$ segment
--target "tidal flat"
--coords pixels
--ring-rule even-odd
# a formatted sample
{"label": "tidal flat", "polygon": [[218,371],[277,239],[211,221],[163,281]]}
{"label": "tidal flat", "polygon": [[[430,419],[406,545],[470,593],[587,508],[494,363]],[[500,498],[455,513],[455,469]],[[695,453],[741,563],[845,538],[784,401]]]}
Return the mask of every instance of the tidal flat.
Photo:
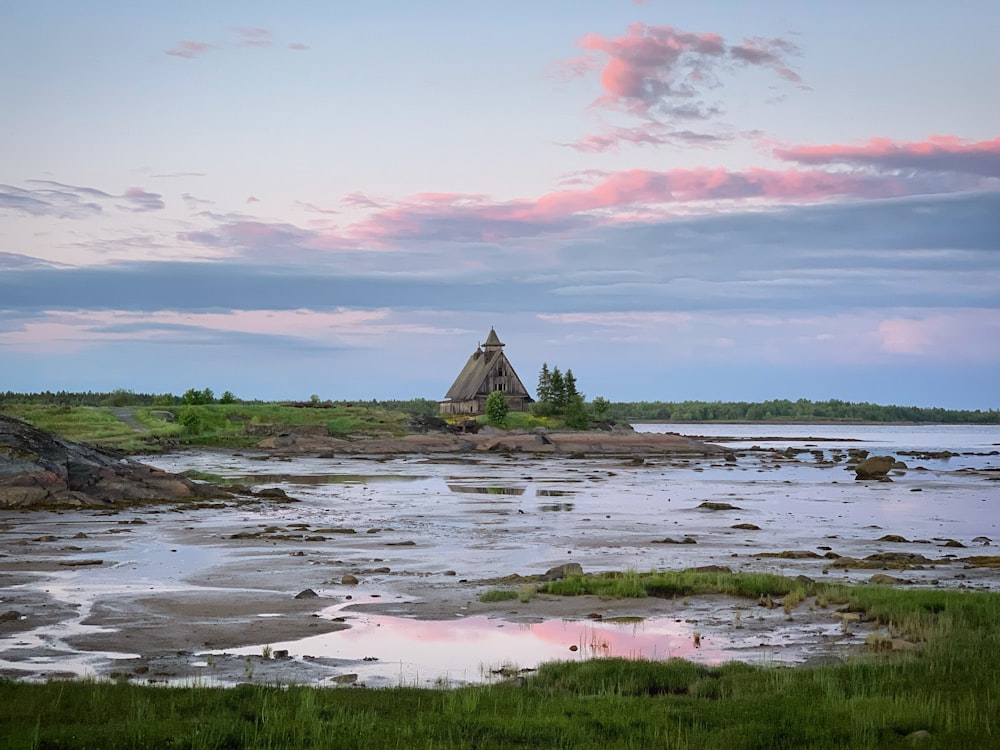
{"label": "tidal flat", "polygon": [[[561,596],[540,590],[547,571],[574,562],[586,573],[704,568],[808,578],[816,582],[995,591],[1000,587],[995,555],[1000,519],[1000,433],[993,427],[958,431],[848,426],[720,426],[705,437],[731,451],[715,457],[482,454],[319,457],[268,452],[192,451],[153,457],[150,462],[169,471],[198,471],[235,483],[281,490],[296,502],[276,498],[136,508],[113,513],[93,511],[6,512],[0,519],[0,615],[0,675],[29,682],[57,677],[109,676],[144,684],[234,685],[238,683],[444,687],[511,679],[548,662],[610,657],[690,660],[702,663],[813,664],[847,659],[879,632],[877,626],[809,596],[795,602],[712,594],[631,598]],[[906,463],[883,481],[856,481],[847,463],[852,449],[892,455]]]}

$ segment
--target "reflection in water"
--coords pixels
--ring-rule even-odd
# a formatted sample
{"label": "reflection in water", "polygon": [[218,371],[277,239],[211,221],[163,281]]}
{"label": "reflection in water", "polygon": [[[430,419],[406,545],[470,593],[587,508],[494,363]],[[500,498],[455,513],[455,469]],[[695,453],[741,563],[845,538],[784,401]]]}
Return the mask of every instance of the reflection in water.
{"label": "reflection in water", "polygon": [[573,503],[558,503],[554,504],[539,505],[539,511],[548,512],[571,511],[575,508]]}
{"label": "reflection in water", "polygon": [[538,489],[536,492],[536,496],[559,497],[568,496],[576,494],[576,491],[545,489]]}
{"label": "reflection in water", "polygon": [[[359,615],[356,619],[349,618],[350,628],[293,642],[271,644],[274,649],[287,649],[291,656],[358,661],[349,667],[372,685],[384,681],[411,684],[444,680],[474,682],[488,679],[502,667],[533,668],[544,662],[556,660],[582,660],[605,657],[664,659],[675,657],[691,657],[695,652],[689,625],[671,618],[659,618],[628,622],[610,622],[549,620],[537,623],[512,623],[480,616],[444,621],[426,621],[386,616]],[[703,648],[698,655],[700,661],[721,661],[727,656],[722,649]],[[260,654],[261,646],[252,646],[227,652],[246,655]]]}
{"label": "reflection in water", "polygon": [[489,486],[459,485],[461,484],[447,484],[448,488],[453,492],[459,493],[518,496],[523,495],[525,491],[524,488]]}
{"label": "reflection in water", "polygon": [[247,484],[257,485],[262,484],[279,484],[283,483],[303,485],[354,484],[395,483],[413,482],[424,480],[429,477],[416,475],[395,475],[321,474],[299,475],[289,474],[251,474],[239,476],[222,478],[217,482],[224,483]]}

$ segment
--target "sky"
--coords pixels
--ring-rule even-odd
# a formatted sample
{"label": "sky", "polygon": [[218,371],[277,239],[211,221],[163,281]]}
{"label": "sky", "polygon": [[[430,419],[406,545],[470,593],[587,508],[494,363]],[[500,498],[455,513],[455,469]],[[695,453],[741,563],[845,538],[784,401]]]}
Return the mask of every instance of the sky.
{"label": "sky", "polygon": [[1000,4],[993,0],[841,2],[618,0],[509,0],[505,2],[135,2],[131,0],[9,0],[0,11],[0,391],[114,390],[161,393],[208,387],[249,399],[440,399],[492,326],[517,372],[532,392],[542,363],[572,370],[584,395],[618,401],[826,399],[969,409],[1000,409],[1000,44]]}

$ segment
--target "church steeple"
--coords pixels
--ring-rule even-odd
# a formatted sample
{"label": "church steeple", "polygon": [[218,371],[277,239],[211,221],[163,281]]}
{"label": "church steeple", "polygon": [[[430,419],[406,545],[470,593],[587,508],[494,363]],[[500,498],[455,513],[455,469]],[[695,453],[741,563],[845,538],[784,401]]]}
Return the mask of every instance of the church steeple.
{"label": "church steeple", "polygon": [[488,355],[501,350],[505,345],[499,339],[492,326],[489,334],[483,346],[484,352]]}

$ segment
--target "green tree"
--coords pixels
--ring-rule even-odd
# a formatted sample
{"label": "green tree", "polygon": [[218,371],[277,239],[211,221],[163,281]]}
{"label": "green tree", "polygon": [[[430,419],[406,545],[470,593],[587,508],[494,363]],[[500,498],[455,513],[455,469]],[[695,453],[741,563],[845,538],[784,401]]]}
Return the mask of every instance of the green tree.
{"label": "green tree", "polygon": [[564,419],[566,426],[572,429],[587,429],[590,425],[590,419],[583,398],[578,394],[569,400],[565,408],[564,415]]}
{"label": "green tree", "polygon": [[507,426],[507,418],[509,407],[507,400],[500,391],[492,391],[487,398],[485,410],[486,417],[489,424],[499,428],[505,429]]}
{"label": "green tree", "polygon": [[566,405],[566,394],[564,376],[558,367],[554,367],[550,376],[550,396],[549,401],[555,406],[556,410],[562,410]]}
{"label": "green tree", "polygon": [[591,403],[591,407],[594,417],[599,420],[606,420],[609,415],[611,403],[601,396],[599,396],[594,398]]}
{"label": "green tree", "polygon": [[539,402],[549,402],[552,400],[551,395],[551,375],[547,363],[543,362],[541,370],[539,374],[536,392],[536,397]]}
{"label": "green tree", "polygon": [[182,397],[183,403],[187,405],[199,405],[210,404],[214,402],[214,394],[212,390],[207,387],[200,391],[196,389],[192,388],[185,392]]}
{"label": "green tree", "polygon": [[576,383],[576,379],[571,369],[567,369],[563,379],[565,402],[567,406],[573,398],[578,396],[583,397],[578,391]]}
{"label": "green tree", "polygon": [[122,388],[118,388],[113,391],[107,399],[107,403],[111,406],[118,407],[128,406],[136,403],[136,394],[131,390]]}
{"label": "green tree", "polygon": [[237,399],[234,394],[230,390],[224,391],[219,400],[219,404],[231,404],[236,403]]}

